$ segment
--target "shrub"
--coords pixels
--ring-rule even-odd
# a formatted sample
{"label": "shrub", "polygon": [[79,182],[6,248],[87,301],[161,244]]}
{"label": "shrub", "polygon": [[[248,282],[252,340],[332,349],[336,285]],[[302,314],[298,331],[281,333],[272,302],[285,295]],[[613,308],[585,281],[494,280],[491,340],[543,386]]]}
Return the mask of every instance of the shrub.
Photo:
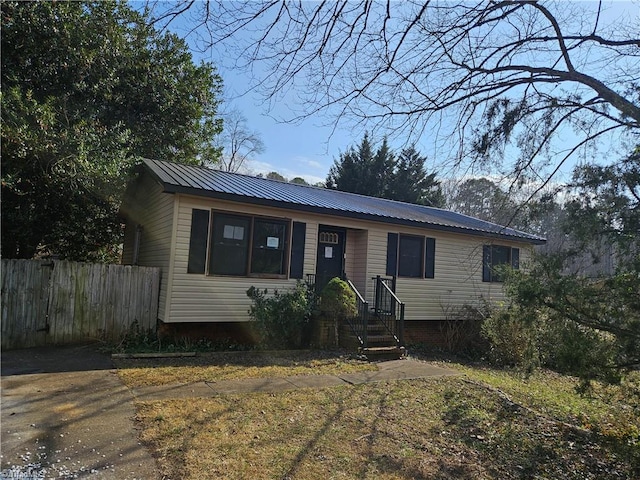
{"label": "shrub", "polygon": [[254,320],[254,324],[261,346],[265,348],[279,349],[286,348],[301,348],[305,342],[305,332],[308,327],[313,306],[312,295],[309,290],[303,283],[299,282],[294,289],[281,293],[277,290],[269,297],[267,289],[261,290],[252,286],[247,290],[247,294],[253,302],[249,310],[250,317]]}
{"label": "shrub", "polygon": [[163,334],[159,331],[153,331],[153,329],[142,329],[139,325],[137,320],[130,325],[128,330],[124,332],[117,343],[106,343],[102,348],[106,351],[114,353],[145,353],[160,352],[164,353],[185,352],[233,351],[250,349],[250,346],[235,343],[228,339],[211,340],[206,338],[197,338],[186,336],[179,336]]}
{"label": "shrub", "polygon": [[443,335],[444,347],[446,351],[471,358],[475,358],[480,357],[485,354],[488,348],[487,342],[481,333],[481,328],[484,321],[491,313],[491,307],[487,302],[483,302],[479,305],[475,305],[465,304],[460,306],[456,305],[449,305],[443,308],[444,315],[446,320],[442,323],[440,328]]}
{"label": "shrub", "polygon": [[540,364],[540,355],[538,338],[539,332],[534,322],[528,322],[522,311],[517,306],[507,306],[509,307],[494,308],[482,324],[481,330],[483,335],[490,342],[489,353],[489,359],[492,363],[502,366],[517,366],[529,373]]}
{"label": "shrub", "polygon": [[159,343],[156,333],[151,329],[143,329],[136,320],[130,325],[128,329],[122,333],[121,337],[117,343],[112,345],[111,344],[107,345],[107,349],[119,353],[125,353],[154,352],[159,350]]}
{"label": "shrub", "polygon": [[[492,359],[497,362],[524,366],[529,369],[538,364],[580,377],[583,382],[598,380],[615,383],[640,363],[640,308],[639,295],[640,275],[632,275],[623,269],[607,277],[595,278],[565,273],[564,267],[571,256],[560,254],[537,257],[528,271],[513,270],[505,275],[505,291],[511,305],[495,312],[484,327],[484,332],[492,344]],[[640,263],[632,268],[639,272]]]}
{"label": "shrub", "polygon": [[540,310],[535,311],[535,318],[529,317],[534,312],[521,308],[516,303],[509,306],[495,309],[482,325],[482,333],[490,341],[489,359],[492,363],[503,366],[515,366],[530,374],[538,366],[550,368],[562,373],[576,375],[586,382],[597,378],[610,382],[617,383],[620,379],[620,371],[616,369],[614,360],[616,347],[615,339],[613,335],[580,325],[573,322]]}
{"label": "shrub", "polygon": [[353,318],[358,314],[355,294],[346,282],[337,277],[335,277],[324,287],[320,295],[319,309],[321,313],[334,319],[343,318]]}
{"label": "shrub", "polygon": [[586,381],[592,379],[599,378],[611,383],[619,383],[621,376],[621,371],[615,367],[616,343],[613,335],[580,325],[565,319],[555,319],[555,321],[546,323],[544,331],[545,341],[540,344],[541,355],[544,365],[557,371],[577,376]]}

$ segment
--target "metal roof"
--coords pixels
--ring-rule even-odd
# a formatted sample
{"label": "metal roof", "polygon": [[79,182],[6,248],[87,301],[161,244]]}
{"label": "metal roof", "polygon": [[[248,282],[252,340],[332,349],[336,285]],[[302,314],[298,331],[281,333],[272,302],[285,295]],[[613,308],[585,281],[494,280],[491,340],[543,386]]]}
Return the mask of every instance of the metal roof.
{"label": "metal roof", "polygon": [[181,193],[262,205],[396,224],[415,226],[432,229],[515,240],[535,244],[541,244],[547,242],[544,238],[447,210],[366,196],[334,190],[285,182],[216,170],[205,167],[185,165],[169,162],[145,159],[144,163],[151,173],[163,186],[165,193]]}

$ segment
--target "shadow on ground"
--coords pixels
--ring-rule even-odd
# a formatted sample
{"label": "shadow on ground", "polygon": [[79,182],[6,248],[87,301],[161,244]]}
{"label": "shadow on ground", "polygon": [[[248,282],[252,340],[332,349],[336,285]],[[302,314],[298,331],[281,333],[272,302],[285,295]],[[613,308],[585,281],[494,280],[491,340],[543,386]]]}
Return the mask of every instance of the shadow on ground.
{"label": "shadow on ground", "polygon": [[34,348],[2,351],[1,360],[1,375],[6,376],[45,373],[77,372],[99,370],[109,370],[114,368],[110,354],[98,351],[98,344]]}

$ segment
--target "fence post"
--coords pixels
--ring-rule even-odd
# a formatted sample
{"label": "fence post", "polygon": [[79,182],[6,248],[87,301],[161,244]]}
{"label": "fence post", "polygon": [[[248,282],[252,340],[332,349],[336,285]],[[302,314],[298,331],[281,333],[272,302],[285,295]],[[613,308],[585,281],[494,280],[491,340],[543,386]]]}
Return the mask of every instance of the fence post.
{"label": "fence post", "polygon": [[399,336],[400,347],[404,346],[404,325],[405,305],[403,301],[400,305]]}
{"label": "fence post", "polygon": [[368,303],[366,300],[363,304],[363,307],[364,311],[362,316],[363,318],[363,331],[362,335],[363,343],[363,347],[366,348],[368,347],[368,326],[369,310]]}

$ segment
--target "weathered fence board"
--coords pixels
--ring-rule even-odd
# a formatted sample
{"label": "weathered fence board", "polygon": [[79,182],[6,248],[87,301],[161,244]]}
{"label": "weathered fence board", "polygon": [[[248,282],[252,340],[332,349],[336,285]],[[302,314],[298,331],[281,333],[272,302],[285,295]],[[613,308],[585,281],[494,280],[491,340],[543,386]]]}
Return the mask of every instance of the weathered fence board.
{"label": "weathered fence board", "polygon": [[[40,345],[45,341],[47,320],[47,308],[49,297],[49,279],[51,271],[48,263],[42,262],[33,262],[25,260],[2,260],[1,288],[2,296],[2,322],[1,331],[3,348],[18,346],[30,347]],[[19,319],[19,321],[9,321],[4,319]]]}
{"label": "weathered fence board", "polygon": [[6,349],[81,342],[92,339],[116,340],[135,323],[143,330],[156,329],[160,275],[160,268],[113,265],[91,264],[63,261],[2,260],[1,284],[2,294],[1,319],[2,348]]}

